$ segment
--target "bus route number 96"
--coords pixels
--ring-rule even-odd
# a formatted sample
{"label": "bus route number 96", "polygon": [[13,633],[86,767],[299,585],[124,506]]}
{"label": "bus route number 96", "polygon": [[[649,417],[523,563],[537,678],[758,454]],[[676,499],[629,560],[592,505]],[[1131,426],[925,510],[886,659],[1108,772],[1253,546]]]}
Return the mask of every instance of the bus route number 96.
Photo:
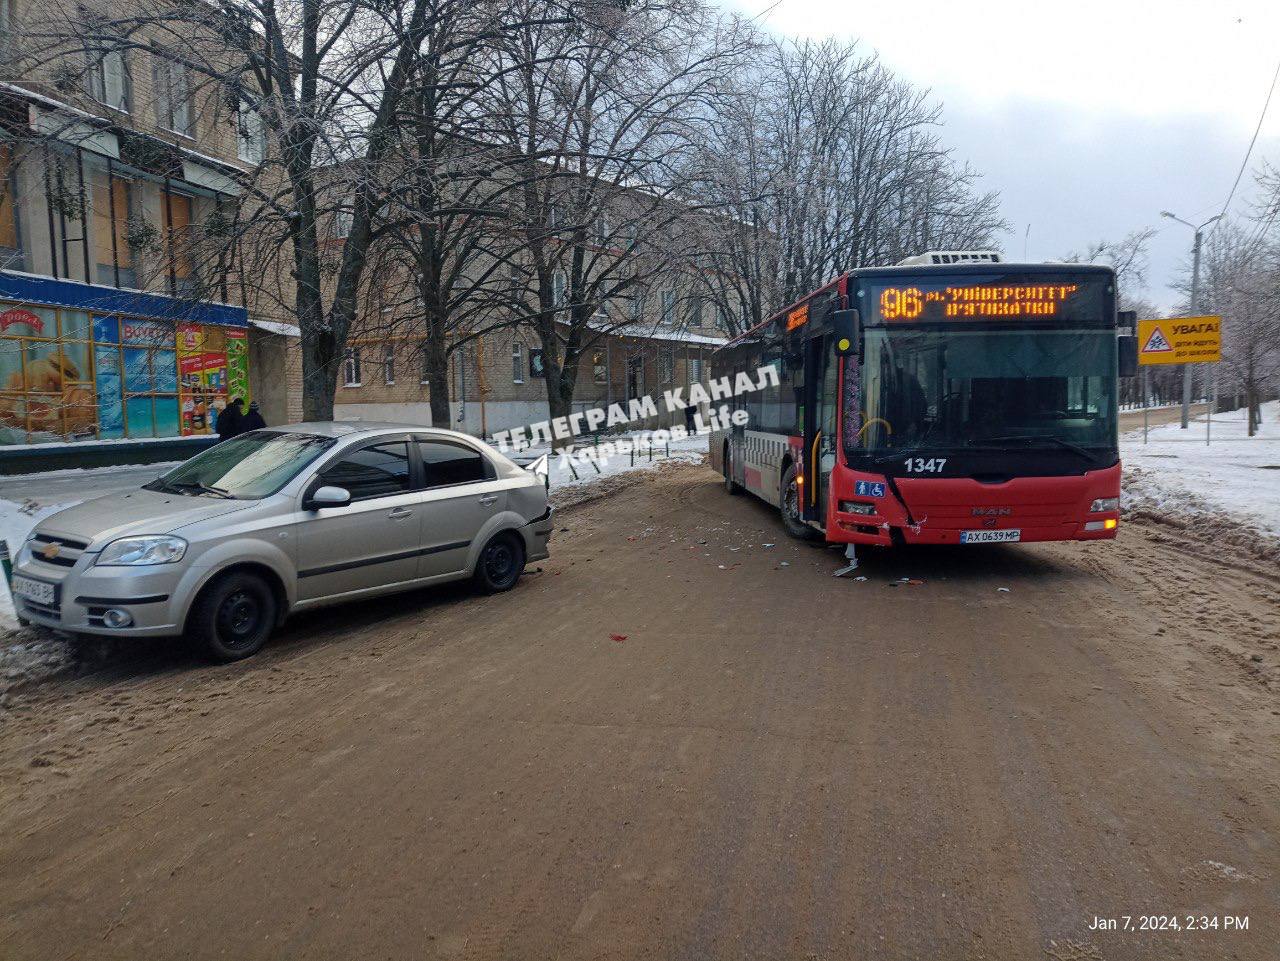
{"label": "bus route number 96", "polygon": [[924,296],[920,290],[913,287],[904,289],[889,287],[882,292],[880,299],[881,316],[886,320],[913,320],[919,318],[924,308]]}
{"label": "bus route number 96", "polygon": [[937,458],[909,457],[904,459],[904,467],[907,473],[940,473],[944,468],[947,458],[943,457]]}

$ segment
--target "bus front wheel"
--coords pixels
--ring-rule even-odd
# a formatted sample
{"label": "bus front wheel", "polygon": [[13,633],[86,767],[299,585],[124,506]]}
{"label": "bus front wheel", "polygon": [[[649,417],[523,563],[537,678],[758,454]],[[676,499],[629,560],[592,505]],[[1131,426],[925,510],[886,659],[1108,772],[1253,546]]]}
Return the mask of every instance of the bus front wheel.
{"label": "bus front wheel", "polygon": [[791,537],[802,540],[815,540],[819,534],[801,519],[800,509],[801,486],[798,480],[799,472],[797,464],[790,464],[783,477],[780,513],[785,531]]}

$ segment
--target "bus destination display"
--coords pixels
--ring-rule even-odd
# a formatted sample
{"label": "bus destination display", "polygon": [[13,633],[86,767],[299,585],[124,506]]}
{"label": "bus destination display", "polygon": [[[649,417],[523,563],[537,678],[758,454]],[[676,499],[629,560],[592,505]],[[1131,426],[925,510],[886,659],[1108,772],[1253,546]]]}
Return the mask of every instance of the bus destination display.
{"label": "bus destination display", "polygon": [[870,284],[867,293],[873,296],[873,317],[881,323],[1024,320],[1101,320],[1103,281],[1091,279],[1054,278],[1050,280],[966,279],[954,282],[934,282],[912,279],[886,285]]}

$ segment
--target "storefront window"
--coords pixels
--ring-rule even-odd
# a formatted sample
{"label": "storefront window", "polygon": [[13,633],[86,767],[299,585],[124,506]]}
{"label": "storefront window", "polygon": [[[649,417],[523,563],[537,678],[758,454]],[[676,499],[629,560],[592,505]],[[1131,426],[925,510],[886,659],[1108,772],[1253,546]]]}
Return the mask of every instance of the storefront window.
{"label": "storefront window", "polygon": [[0,443],[17,444],[94,439],[147,438],[211,433],[230,395],[248,400],[247,338],[245,329],[215,325],[180,324],[158,319],[89,314],[79,310],[0,302]]}

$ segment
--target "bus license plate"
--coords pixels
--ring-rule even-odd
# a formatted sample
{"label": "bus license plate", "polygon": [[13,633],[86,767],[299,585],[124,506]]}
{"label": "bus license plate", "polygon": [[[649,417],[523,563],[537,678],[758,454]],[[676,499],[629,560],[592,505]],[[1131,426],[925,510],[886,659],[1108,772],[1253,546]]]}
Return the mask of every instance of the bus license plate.
{"label": "bus license plate", "polygon": [[56,603],[56,585],[16,575],[12,579],[12,592],[37,603],[50,606]]}
{"label": "bus license plate", "polygon": [[1015,542],[1020,541],[1020,529],[1003,529],[1001,530],[977,530],[961,531],[960,536],[960,543],[964,544],[983,543],[992,543]]}

